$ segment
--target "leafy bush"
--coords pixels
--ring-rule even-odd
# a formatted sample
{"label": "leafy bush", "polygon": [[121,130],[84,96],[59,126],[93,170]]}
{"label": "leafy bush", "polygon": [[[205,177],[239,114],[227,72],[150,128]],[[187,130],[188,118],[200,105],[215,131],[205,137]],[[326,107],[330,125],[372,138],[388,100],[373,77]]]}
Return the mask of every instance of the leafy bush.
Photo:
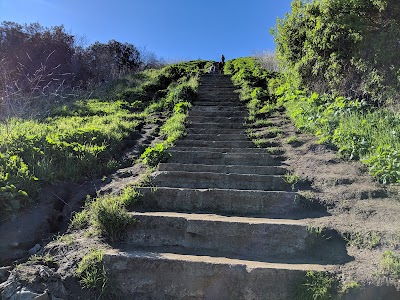
{"label": "leafy bush", "polygon": [[378,1],[370,0],[361,1],[353,0],[315,0],[311,1],[296,0],[292,1],[292,11],[279,20],[273,32],[277,46],[277,55],[287,78],[295,88],[303,88],[320,93],[332,93],[356,99],[364,99],[371,103],[380,103],[398,100],[400,88],[399,71],[400,60],[395,50],[388,54],[387,49],[398,49],[400,32],[400,3],[396,0],[382,0]]}

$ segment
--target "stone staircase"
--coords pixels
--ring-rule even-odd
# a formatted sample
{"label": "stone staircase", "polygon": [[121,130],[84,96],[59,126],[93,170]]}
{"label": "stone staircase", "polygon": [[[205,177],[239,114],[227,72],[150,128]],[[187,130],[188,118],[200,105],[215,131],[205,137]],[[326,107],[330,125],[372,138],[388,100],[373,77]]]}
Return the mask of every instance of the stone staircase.
{"label": "stone staircase", "polygon": [[154,188],[142,188],[143,202],[136,212],[130,214],[140,222],[128,229],[125,243],[105,253],[105,261],[110,271],[111,278],[125,299],[293,299],[293,290],[303,279],[307,270],[324,271],[333,265],[345,263],[351,259],[347,254],[345,244],[336,232],[327,230],[317,233],[306,225],[320,214],[299,207],[295,200],[297,195],[283,179],[286,170],[281,163],[262,149],[255,148],[247,136],[243,125],[246,115],[245,108],[241,105],[229,75],[205,75],[201,77],[197,100],[189,113],[186,137],[170,150],[171,157],[167,163],[161,163],[153,179]]}

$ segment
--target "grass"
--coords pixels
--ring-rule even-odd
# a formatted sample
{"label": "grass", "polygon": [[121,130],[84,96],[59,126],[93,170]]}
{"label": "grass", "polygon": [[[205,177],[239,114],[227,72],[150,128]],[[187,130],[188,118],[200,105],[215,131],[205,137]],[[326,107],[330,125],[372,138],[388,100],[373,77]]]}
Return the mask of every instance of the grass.
{"label": "grass", "polygon": [[293,173],[287,172],[289,173],[284,174],[283,178],[285,182],[291,185],[292,190],[294,190],[298,184],[305,182],[306,181],[299,176],[299,175]]}
{"label": "grass", "polygon": [[381,261],[381,265],[383,272],[384,275],[387,275],[392,277],[396,279],[400,279],[400,255],[397,254],[393,251],[385,251],[382,257]]}
{"label": "grass", "polygon": [[109,279],[103,263],[103,251],[94,249],[87,254],[86,254],[78,265],[76,272],[77,275],[80,280],[80,284],[85,288],[93,290],[100,293],[101,295],[107,292],[109,288]]}
{"label": "grass", "polygon": [[294,298],[297,300],[324,300],[335,299],[337,293],[338,281],[333,274],[325,272],[308,271],[305,276],[303,281],[296,289]]}
{"label": "grass", "polygon": [[294,135],[292,136],[291,136],[285,139],[285,142],[290,145],[294,147],[297,147],[301,145],[303,143],[299,140],[298,136]]}
{"label": "grass", "polygon": [[28,261],[33,262],[38,262],[42,264],[46,265],[50,267],[55,266],[57,266],[57,263],[55,259],[51,254],[48,253],[44,255],[38,255],[36,254],[31,256]]}
{"label": "grass", "polygon": [[78,99],[66,105],[55,106],[48,116],[32,119],[13,118],[0,124],[0,222],[6,219],[35,200],[41,187],[56,181],[80,182],[88,179],[101,177],[118,168],[125,143],[143,125],[156,119],[158,114],[170,115],[170,120],[163,126],[162,133],[167,135],[168,143],[171,143],[183,134],[184,111],[188,106],[187,102],[194,97],[197,75],[205,72],[209,62],[205,61],[194,61],[167,66],[160,70],[149,70],[120,79],[94,91],[92,99]]}
{"label": "grass", "polygon": [[72,219],[70,227],[76,229],[90,229],[95,230],[92,232],[97,232],[112,242],[116,241],[122,238],[125,229],[136,222],[128,213],[127,208],[135,202],[140,197],[140,193],[133,187],[127,187],[118,195],[107,195],[96,198],[92,200],[87,200],[84,209],[80,212],[76,213]]}
{"label": "grass", "polygon": [[314,93],[310,95],[304,91],[298,90],[292,91],[288,85],[282,85],[274,90],[279,103],[285,107],[288,115],[300,130],[315,134],[319,138],[319,142],[329,144],[337,147],[340,157],[351,160],[360,160],[368,166],[371,174],[383,184],[400,182],[400,119],[398,113],[386,108],[377,108],[368,106],[365,102],[332,95],[321,95]]}
{"label": "grass", "polygon": [[172,87],[167,95],[165,105],[169,106],[173,105],[172,114],[160,128],[160,135],[163,137],[164,141],[153,146],[146,148],[144,152],[141,156],[142,161],[150,167],[156,167],[161,162],[165,161],[170,155],[165,151],[170,147],[180,138],[184,135],[185,127],[185,122],[187,117],[188,111],[191,106],[191,102],[195,99],[198,82],[197,77],[192,77],[187,80]]}
{"label": "grass", "polygon": [[346,239],[349,245],[356,247],[360,249],[365,249],[363,248],[371,249],[375,248],[380,245],[381,239],[380,235],[376,232],[374,231],[370,231],[372,232],[365,233],[355,232],[348,234],[347,235],[345,239]]}

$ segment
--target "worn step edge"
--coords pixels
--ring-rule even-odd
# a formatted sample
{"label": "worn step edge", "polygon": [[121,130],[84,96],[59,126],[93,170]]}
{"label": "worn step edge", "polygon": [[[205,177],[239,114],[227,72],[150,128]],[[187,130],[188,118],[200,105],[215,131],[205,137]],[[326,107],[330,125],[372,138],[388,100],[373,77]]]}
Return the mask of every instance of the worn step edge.
{"label": "worn step edge", "polygon": [[200,171],[205,172],[230,173],[243,174],[273,175],[283,175],[287,173],[287,169],[279,166],[257,166],[235,165],[216,165],[194,164],[168,163],[161,163],[159,166],[159,171],[179,171],[196,172]]}
{"label": "worn step edge", "polygon": [[319,211],[312,211],[299,206],[300,202],[296,200],[296,193],[284,191],[236,190],[238,189],[206,189],[162,187],[152,188],[148,187],[139,189],[142,196],[139,201],[135,204],[135,208],[140,210],[163,211],[197,212],[208,213],[219,213],[240,216],[268,217],[294,219],[301,219],[324,216],[326,213]]}
{"label": "worn step edge", "polygon": [[343,263],[350,260],[346,250],[346,241],[339,239],[337,233],[330,237],[328,232],[324,233],[329,239],[317,239],[309,232],[307,224],[310,220],[275,219],[244,217],[224,216],[212,214],[179,213],[174,212],[130,212],[129,215],[137,221],[134,225],[128,227],[125,231],[125,245],[141,247],[174,247],[181,251],[197,251],[212,256],[222,256],[252,260],[281,262],[318,263],[322,264]]}
{"label": "worn step edge", "polygon": [[[265,154],[267,153],[266,149],[262,148],[213,148],[212,150],[213,152],[230,153],[252,153]],[[179,146],[175,146],[169,149],[179,151],[184,151],[201,152],[208,151],[206,147],[191,147]]]}
{"label": "worn step edge", "polygon": [[207,148],[213,149],[214,148],[222,148],[226,147],[235,148],[252,148],[254,147],[254,143],[249,140],[250,141],[224,141],[202,140],[193,140],[186,137],[184,139],[177,142],[176,145],[179,146],[190,147],[188,146]]}
{"label": "worn step edge", "polygon": [[293,294],[297,285],[301,284],[307,271],[326,271],[328,267],[319,265],[289,264],[282,264],[248,261],[226,258],[156,252],[131,251],[125,252],[114,250],[107,250],[104,255],[104,262],[109,275],[113,280],[116,289],[120,291],[122,299],[160,299],[161,294],[163,299],[255,299],[284,300],[293,299]]}
{"label": "worn step edge", "polygon": [[264,175],[225,173],[201,172],[169,171],[160,171],[152,173],[152,182],[157,186],[163,187],[204,188],[238,189],[241,190],[256,190],[283,191],[290,190],[291,185],[284,181],[283,177],[280,175]]}

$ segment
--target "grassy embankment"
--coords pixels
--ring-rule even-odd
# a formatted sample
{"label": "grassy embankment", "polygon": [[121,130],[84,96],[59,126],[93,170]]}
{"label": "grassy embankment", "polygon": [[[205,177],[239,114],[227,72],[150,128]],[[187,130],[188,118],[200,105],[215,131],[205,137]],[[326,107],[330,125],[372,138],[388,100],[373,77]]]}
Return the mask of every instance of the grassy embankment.
{"label": "grassy embankment", "polygon": [[102,90],[98,98],[78,100],[69,105],[55,108],[48,117],[32,119],[11,119],[0,125],[0,220],[6,219],[34,201],[41,189],[48,184],[60,181],[77,182],[92,178],[99,178],[117,169],[121,163],[120,155],[124,149],[125,142],[144,124],[155,121],[156,116],[161,114],[168,119],[161,129],[161,134],[165,136],[165,142],[153,149],[148,149],[143,157],[148,164],[154,165],[158,158],[159,148],[165,149],[183,134],[183,125],[188,107],[196,92],[197,74],[202,72],[207,66],[207,61],[196,61],[168,66],[160,70],[148,70],[111,83]]}

